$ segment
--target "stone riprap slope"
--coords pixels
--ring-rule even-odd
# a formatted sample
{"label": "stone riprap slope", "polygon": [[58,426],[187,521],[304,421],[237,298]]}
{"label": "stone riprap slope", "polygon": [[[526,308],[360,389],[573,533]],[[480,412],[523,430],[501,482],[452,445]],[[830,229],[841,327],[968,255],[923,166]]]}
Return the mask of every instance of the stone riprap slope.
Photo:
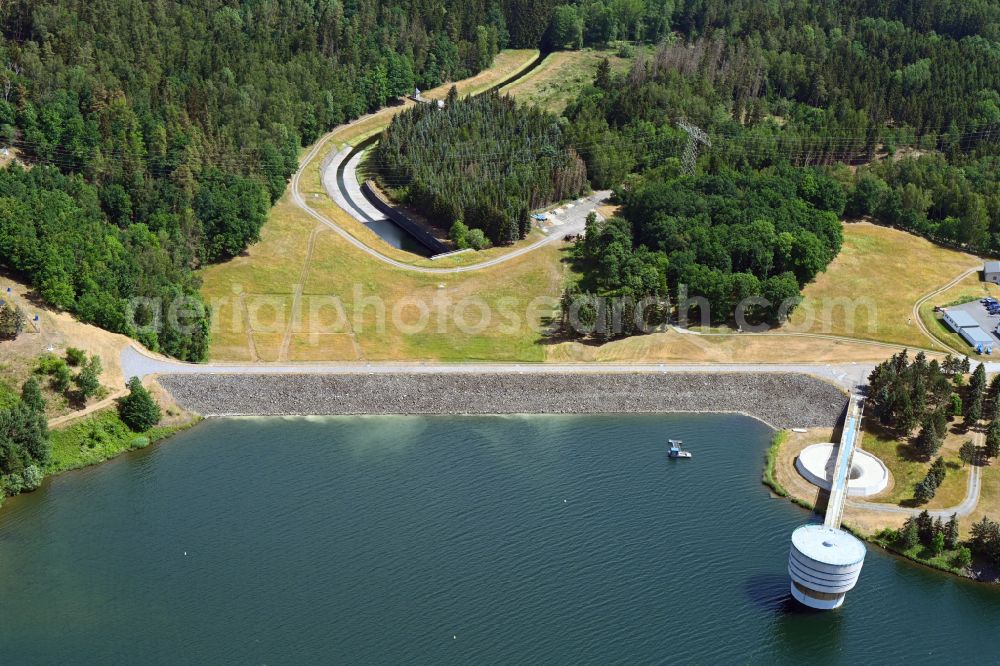
{"label": "stone riprap slope", "polygon": [[524,414],[696,412],[740,412],[759,419],[776,428],[833,426],[847,405],[847,395],[832,384],[805,374],[757,373],[636,373],[587,373],[540,375],[497,374],[330,374],[246,375],[200,374],[163,376],[158,380],[182,406],[206,416],[245,415]]}

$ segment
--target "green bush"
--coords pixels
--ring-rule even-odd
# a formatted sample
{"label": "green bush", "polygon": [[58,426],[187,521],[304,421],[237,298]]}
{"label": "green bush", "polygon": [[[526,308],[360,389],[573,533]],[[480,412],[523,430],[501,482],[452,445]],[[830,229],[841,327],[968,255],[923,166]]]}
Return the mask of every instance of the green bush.
{"label": "green bush", "polygon": [[65,358],[67,365],[74,367],[78,367],[86,361],[86,352],[80,349],[73,347],[69,347],[66,351]]}
{"label": "green bush", "polygon": [[41,485],[44,475],[37,465],[30,465],[23,471],[23,490],[28,491],[32,491],[36,489]]}
{"label": "green bush", "polygon": [[781,446],[787,439],[788,435],[788,431],[779,431],[773,438],[767,451],[764,471],[762,475],[762,482],[770,488],[776,494],[786,498],[789,494],[778,481],[775,475],[775,465],[777,460],[777,456]]}
{"label": "green bush", "polygon": [[23,477],[18,473],[12,473],[5,476],[3,479],[4,494],[11,496],[19,494],[22,490],[24,486]]}
{"label": "green bush", "polygon": [[128,381],[129,394],[119,400],[118,409],[120,418],[128,427],[137,432],[143,432],[147,431],[158,423],[161,417],[160,408],[142,384],[138,378],[134,377]]}
{"label": "green bush", "polygon": [[37,359],[34,372],[38,374],[48,375],[52,375],[61,368],[66,368],[66,361],[52,354],[44,354]]}
{"label": "green bush", "polygon": [[72,379],[72,378],[69,368],[63,363],[52,375],[50,381],[51,387],[58,392],[63,393],[69,389]]}
{"label": "green bush", "polygon": [[150,443],[149,438],[144,436],[137,436],[132,439],[130,443],[130,449],[142,449],[147,447]]}
{"label": "green bush", "polygon": [[100,375],[102,371],[102,365],[100,357],[95,355],[91,357],[90,361],[82,366],[80,371],[73,379],[79,390],[80,395],[85,399],[95,395],[100,387]]}
{"label": "green bush", "polygon": [[456,249],[465,249],[469,247],[467,238],[469,231],[468,227],[460,220],[456,220],[449,231],[449,237],[455,245]]}
{"label": "green bush", "polygon": [[0,381],[0,410],[11,408],[18,404],[20,399],[18,393],[9,385],[1,380]]}
{"label": "green bush", "polygon": [[466,240],[467,246],[479,250],[485,249],[491,246],[491,242],[485,235],[481,229],[471,229],[466,236]]}

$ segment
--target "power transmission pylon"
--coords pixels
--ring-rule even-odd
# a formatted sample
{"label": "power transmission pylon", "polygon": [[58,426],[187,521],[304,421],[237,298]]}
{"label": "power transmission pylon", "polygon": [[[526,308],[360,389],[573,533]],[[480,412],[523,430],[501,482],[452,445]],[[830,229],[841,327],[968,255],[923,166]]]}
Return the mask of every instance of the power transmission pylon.
{"label": "power transmission pylon", "polygon": [[710,148],[712,144],[707,134],[702,130],[684,120],[678,120],[677,126],[688,134],[688,140],[686,144],[682,160],[683,169],[686,175],[693,175],[695,170],[699,147],[699,143],[703,144]]}

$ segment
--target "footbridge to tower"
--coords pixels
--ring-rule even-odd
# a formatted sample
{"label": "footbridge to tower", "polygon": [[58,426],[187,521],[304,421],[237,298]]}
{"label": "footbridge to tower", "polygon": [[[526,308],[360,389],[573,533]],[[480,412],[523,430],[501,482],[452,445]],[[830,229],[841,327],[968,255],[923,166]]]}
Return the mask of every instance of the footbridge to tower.
{"label": "footbridge to tower", "polygon": [[824,523],[803,525],[793,532],[788,567],[791,580],[791,592],[793,597],[808,607],[818,609],[833,609],[842,605],[847,594],[857,583],[867,549],[860,540],[840,528],[847,496],[853,457],[860,437],[864,400],[860,394],[852,393],[846,412],[832,478]]}

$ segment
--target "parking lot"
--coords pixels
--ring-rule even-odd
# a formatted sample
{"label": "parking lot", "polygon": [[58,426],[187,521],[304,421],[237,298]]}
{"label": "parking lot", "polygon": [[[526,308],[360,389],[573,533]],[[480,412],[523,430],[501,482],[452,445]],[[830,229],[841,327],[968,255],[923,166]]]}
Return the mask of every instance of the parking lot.
{"label": "parking lot", "polygon": [[980,327],[996,339],[1000,336],[997,336],[996,329],[1000,321],[1000,314],[996,315],[990,315],[987,310],[986,306],[977,300],[959,305],[946,308],[951,311],[964,311],[974,318]]}

